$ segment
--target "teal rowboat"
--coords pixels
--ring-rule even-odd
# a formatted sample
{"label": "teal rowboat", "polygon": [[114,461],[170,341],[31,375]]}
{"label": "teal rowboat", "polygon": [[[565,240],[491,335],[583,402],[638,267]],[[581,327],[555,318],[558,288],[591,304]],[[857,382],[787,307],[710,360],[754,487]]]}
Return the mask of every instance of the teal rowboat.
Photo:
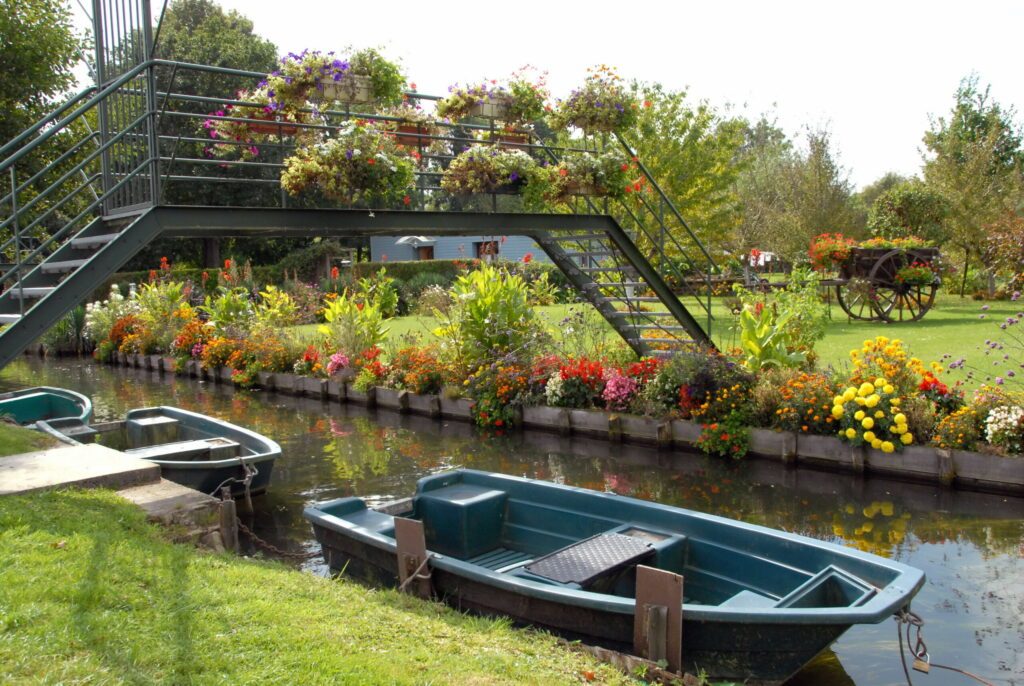
{"label": "teal rowboat", "polygon": [[395,535],[395,515],[423,521],[434,593],[461,609],[504,616],[586,641],[632,651],[637,563],[683,575],[682,667],[693,674],[703,669],[711,678],[782,684],[854,624],[879,623],[908,605],[926,579],[920,570],[860,551],[772,529],[656,503],[535,480],[469,470],[457,470],[420,479],[414,497],[376,510],[352,497],[311,505],[305,511],[330,567],[378,584],[396,584],[398,572]]}
{"label": "teal rowboat", "polygon": [[274,441],[257,433],[222,420],[177,408],[162,406],[128,411],[124,420],[84,426],[74,420],[57,420],[44,423],[46,428],[75,442],[97,442],[131,456],[151,461],[161,466],[161,477],[202,492],[218,496],[220,486],[230,486],[235,497],[245,494],[247,477],[249,493],[255,494],[265,491],[269,484],[275,459],[281,454],[280,446]]}
{"label": "teal rowboat", "polygon": [[89,398],[79,393],[65,389],[50,387],[34,387],[0,394],[0,416],[10,416],[17,424],[33,428],[39,420],[74,419],[86,424],[92,418],[93,406]]}

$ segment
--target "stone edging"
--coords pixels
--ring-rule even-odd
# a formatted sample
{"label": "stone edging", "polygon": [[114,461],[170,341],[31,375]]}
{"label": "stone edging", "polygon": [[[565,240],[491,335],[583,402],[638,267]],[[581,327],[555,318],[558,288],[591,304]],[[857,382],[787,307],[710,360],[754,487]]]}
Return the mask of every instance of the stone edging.
{"label": "stone edging", "polygon": [[[902,452],[892,453],[851,445],[831,436],[801,434],[751,427],[749,453],[758,458],[779,460],[792,465],[805,465],[832,470],[929,482],[960,489],[1024,495],[1024,459],[960,450],[948,450],[927,446],[906,446]],[[693,449],[701,430],[700,424],[692,421],[658,419],[593,409],[584,410],[542,406],[522,407],[521,422],[523,427],[599,438],[615,442],[630,442],[666,448]],[[470,399],[423,394],[378,387],[360,393],[344,382],[305,377],[284,373],[259,373],[258,383],[263,389],[288,394],[375,406],[428,416],[472,421]],[[126,366],[174,373],[174,359],[155,355],[118,355],[113,362]],[[231,370],[223,367],[215,372],[203,369],[197,361],[189,361],[182,375],[223,383],[231,383]]]}

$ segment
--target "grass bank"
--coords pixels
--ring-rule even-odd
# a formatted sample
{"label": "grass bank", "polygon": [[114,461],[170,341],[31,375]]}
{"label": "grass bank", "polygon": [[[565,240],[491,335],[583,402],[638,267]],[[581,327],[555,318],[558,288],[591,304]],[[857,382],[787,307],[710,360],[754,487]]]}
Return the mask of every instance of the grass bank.
{"label": "grass bank", "polygon": [[0,457],[46,449],[57,444],[55,440],[39,432],[4,422],[0,422]]}
{"label": "grass bank", "polygon": [[427,603],[389,591],[373,591],[349,582],[320,578],[273,563],[209,554],[167,542],[138,509],[109,492],[66,492],[0,498],[0,683],[335,684],[572,684],[592,679],[599,683],[628,683],[630,679],[584,656],[561,649],[549,635],[511,629],[507,622],[467,617],[436,603]]}

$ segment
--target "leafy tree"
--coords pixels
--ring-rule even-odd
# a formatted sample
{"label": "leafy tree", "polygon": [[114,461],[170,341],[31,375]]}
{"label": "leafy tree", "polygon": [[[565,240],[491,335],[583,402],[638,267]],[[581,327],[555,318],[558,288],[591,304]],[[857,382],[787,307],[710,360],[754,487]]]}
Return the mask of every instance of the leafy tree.
{"label": "leafy tree", "polygon": [[[167,8],[159,34],[156,55],[162,59],[265,73],[274,69],[277,63],[277,49],[273,43],[254,33],[252,21],[236,11],[226,11],[211,0],[174,0]],[[132,268],[142,269],[154,265],[161,256],[170,256],[175,261],[219,267],[221,250],[240,259],[249,259],[258,264],[275,262],[295,242],[278,239],[209,239],[187,242],[168,239],[158,241],[140,253],[132,262]],[[162,116],[160,124],[162,156],[176,158],[171,175],[228,178],[253,177],[252,170],[184,162],[180,159],[203,158],[205,144],[184,140],[200,137],[202,118]],[[252,206],[277,204],[279,195],[276,188],[265,184],[183,181],[166,183],[163,200],[170,204]],[[159,88],[178,94],[233,99],[238,90],[254,86],[256,79],[183,69],[163,68],[159,73]],[[215,105],[177,100],[168,104],[168,110],[204,115],[218,109]],[[267,148],[261,156],[261,161],[280,161],[271,150]],[[276,177],[276,169],[264,169],[263,178]]]}
{"label": "leafy tree", "polygon": [[[634,145],[638,156],[701,240],[711,247],[721,247],[728,239],[736,224],[735,206],[737,201],[735,183],[740,167],[734,162],[743,143],[744,121],[723,116],[706,102],[690,103],[686,91],[668,91],[659,84],[633,84],[637,99],[644,103],[635,132],[629,142]],[[682,233],[682,226],[669,229]]]}
{"label": "leafy tree", "polygon": [[1024,194],[1024,150],[1021,145],[1024,135],[1012,109],[1005,109],[991,98],[989,87],[981,88],[975,74],[963,79],[956,93],[954,105],[948,117],[941,117],[933,121],[930,130],[923,136],[926,149],[924,172],[926,182],[946,199],[949,209],[947,225],[951,241],[964,252],[964,275],[972,258],[976,257],[989,270],[989,288],[994,291],[994,273],[989,252],[991,245],[986,239],[989,228],[1007,214],[1015,211]]}
{"label": "leafy tree", "polygon": [[68,3],[61,0],[0,0],[0,73],[4,74],[0,82],[0,143],[9,141],[51,109],[54,101],[76,83],[73,69],[80,59],[80,51],[83,45],[82,38],[74,31]]}
{"label": "leafy tree", "polygon": [[785,223],[789,197],[789,186],[784,182],[797,159],[792,143],[775,122],[763,117],[754,124],[745,126],[744,134],[745,142],[740,152],[739,161],[741,168],[736,180],[735,189],[738,200],[737,212],[738,220],[728,249],[736,254],[745,255],[752,249],[772,250],[770,237],[774,229]]}
{"label": "leafy tree", "polygon": [[949,211],[946,200],[938,191],[916,179],[897,184],[879,195],[870,209],[867,226],[872,235],[890,238],[915,235],[939,244],[943,243],[947,237],[944,224]]}
{"label": "leafy tree", "polygon": [[865,208],[871,208],[879,197],[894,187],[911,180],[895,172],[888,172],[878,179],[865,187],[857,194],[859,200]]}

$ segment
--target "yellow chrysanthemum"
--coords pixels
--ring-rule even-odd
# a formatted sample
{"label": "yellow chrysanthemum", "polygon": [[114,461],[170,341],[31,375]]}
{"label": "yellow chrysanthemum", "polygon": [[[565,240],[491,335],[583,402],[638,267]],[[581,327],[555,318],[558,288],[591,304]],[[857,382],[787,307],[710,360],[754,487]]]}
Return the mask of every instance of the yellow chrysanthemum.
{"label": "yellow chrysanthemum", "polygon": [[870,417],[866,417],[861,420],[861,424],[863,428],[868,429],[872,429],[874,426],[874,419]]}
{"label": "yellow chrysanthemum", "polygon": [[856,430],[853,428],[848,428],[845,432],[846,437],[851,440],[855,438],[857,434]]}
{"label": "yellow chrysanthemum", "polygon": [[894,421],[897,425],[902,424],[907,424],[907,419],[904,413],[899,413],[894,416]]}
{"label": "yellow chrysanthemum", "polygon": [[859,421],[865,418],[865,411],[859,410],[854,415],[855,420]]}
{"label": "yellow chrysanthemum", "polygon": [[865,431],[864,436],[864,440],[868,442],[873,442],[876,438],[875,434],[871,431]]}
{"label": "yellow chrysanthemum", "polygon": [[894,444],[889,441],[884,441],[881,445],[882,452],[890,453],[894,452],[895,448]]}
{"label": "yellow chrysanthemum", "polygon": [[913,441],[913,435],[908,432],[904,432],[900,437],[900,441],[905,445],[910,445]]}

